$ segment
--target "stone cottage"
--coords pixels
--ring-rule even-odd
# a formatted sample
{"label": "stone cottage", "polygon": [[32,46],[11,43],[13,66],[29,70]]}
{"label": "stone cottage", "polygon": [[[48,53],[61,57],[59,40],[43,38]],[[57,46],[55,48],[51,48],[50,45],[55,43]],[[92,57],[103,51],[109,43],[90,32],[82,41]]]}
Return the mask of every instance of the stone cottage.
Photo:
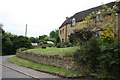
{"label": "stone cottage", "polygon": [[[85,22],[82,20],[85,20],[86,17],[93,12],[98,11],[103,9],[102,5],[95,7],[90,9],[79,12],[70,17],[66,17],[66,19],[63,23],[59,28],[59,35],[61,42],[68,42],[69,40],[69,35],[75,31],[77,29],[83,26],[84,24],[85,26]],[[116,25],[115,30],[119,39],[120,39],[120,9],[119,9],[116,14],[115,19],[115,21]],[[112,7],[116,6],[120,8],[120,1],[116,2],[112,2],[107,4],[104,5],[106,5],[110,8],[114,8]],[[107,14],[104,18],[105,19],[110,19],[111,18],[111,14]],[[97,21],[97,17],[99,16],[100,18],[100,14],[99,12],[97,16],[94,16],[93,21]],[[100,23],[101,24],[103,24],[102,20]]]}

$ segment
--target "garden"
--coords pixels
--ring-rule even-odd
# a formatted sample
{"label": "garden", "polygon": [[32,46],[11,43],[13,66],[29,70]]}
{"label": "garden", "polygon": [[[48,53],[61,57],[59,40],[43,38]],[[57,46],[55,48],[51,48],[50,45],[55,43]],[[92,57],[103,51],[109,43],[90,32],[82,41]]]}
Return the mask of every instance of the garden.
{"label": "garden", "polygon": [[[69,64],[74,64],[74,61],[78,63],[76,64],[81,68],[88,69],[82,71],[81,69],[73,70],[61,68],[53,66],[44,65],[42,64],[38,64],[34,62],[20,58],[18,58],[22,56],[17,57],[13,57],[7,60],[18,65],[46,72],[50,72],[51,73],[56,74],[63,77],[71,77],[71,78],[83,76],[89,76],[92,74],[94,74],[94,79],[101,80],[119,80],[120,78],[120,55],[120,42],[117,38],[116,40],[115,31],[116,30],[113,30],[116,25],[115,24],[115,17],[116,17],[115,13],[118,9],[117,7],[109,8],[105,5],[103,5],[103,7],[104,9],[97,12],[94,12],[87,16],[84,22],[86,22],[86,25],[76,31],[69,36],[70,42],[68,43],[57,43],[56,46],[44,49],[33,49],[23,50],[22,52],[26,53],[27,56],[30,52],[32,56],[35,54],[39,55],[37,56],[42,56],[42,58],[46,57],[43,55],[50,55],[46,58],[48,59],[51,56],[65,56],[59,59],[64,59],[64,57],[69,57],[73,59]],[[92,17],[99,15],[96,13],[101,12],[101,14],[104,18],[107,14],[111,13],[111,18],[108,18],[103,20],[103,18],[97,19],[97,23],[90,19],[94,18]],[[102,25],[102,28],[98,23],[104,23],[104,25]],[[23,53],[19,53],[18,55],[20,54],[21,55]],[[35,61],[40,59],[37,58]],[[33,59],[32,57],[30,58]],[[19,52],[19,50],[17,51]],[[67,60],[66,58],[65,60]]]}
{"label": "garden", "polygon": [[55,55],[68,56],[72,56],[73,55],[75,51],[79,49],[79,47],[72,47],[62,48],[50,47],[52,48],[40,49],[33,49],[25,50],[28,52],[32,52],[40,54],[44,54],[51,55]]}

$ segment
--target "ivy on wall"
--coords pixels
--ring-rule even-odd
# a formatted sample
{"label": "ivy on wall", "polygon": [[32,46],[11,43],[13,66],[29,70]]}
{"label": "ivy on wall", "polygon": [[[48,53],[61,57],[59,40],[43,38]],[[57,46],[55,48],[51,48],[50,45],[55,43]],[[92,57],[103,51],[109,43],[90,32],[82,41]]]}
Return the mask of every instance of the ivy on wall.
{"label": "ivy on wall", "polygon": [[79,32],[84,29],[87,28],[92,28],[92,30],[98,33],[100,37],[99,38],[104,41],[112,41],[114,39],[115,35],[118,35],[116,34],[115,34],[117,30],[116,29],[116,17],[117,13],[115,13],[119,10],[117,6],[112,6],[114,7],[110,8],[106,5],[104,4],[102,5],[103,9],[96,11],[93,12],[86,17],[85,20],[84,19],[81,24],[81,21],[77,26],[79,27],[77,28],[78,32]]}

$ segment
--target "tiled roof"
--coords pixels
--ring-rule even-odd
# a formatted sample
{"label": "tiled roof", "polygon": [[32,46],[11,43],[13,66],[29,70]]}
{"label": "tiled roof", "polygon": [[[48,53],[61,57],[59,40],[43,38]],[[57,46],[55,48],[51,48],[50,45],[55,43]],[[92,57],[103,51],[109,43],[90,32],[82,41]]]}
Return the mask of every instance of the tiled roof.
{"label": "tiled roof", "polygon": [[[103,8],[101,4],[100,6],[95,7],[90,9],[79,12],[72,16],[68,19],[63,22],[63,24],[58,28],[60,28],[66,25],[67,24],[71,23],[72,18],[75,18],[76,22],[78,22],[84,20],[85,18],[86,17],[94,11],[97,11],[102,9]],[[106,5],[110,8],[112,8],[114,5],[118,5],[118,2],[112,2],[107,4]],[[120,5],[120,2],[119,3]],[[120,11],[119,10],[119,12],[120,12]]]}

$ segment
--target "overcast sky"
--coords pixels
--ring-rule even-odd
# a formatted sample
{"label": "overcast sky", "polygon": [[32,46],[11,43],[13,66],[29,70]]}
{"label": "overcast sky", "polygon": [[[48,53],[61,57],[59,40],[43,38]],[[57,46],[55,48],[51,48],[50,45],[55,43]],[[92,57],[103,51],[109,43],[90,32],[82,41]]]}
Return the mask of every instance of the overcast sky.
{"label": "overcast sky", "polygon": [[12,34],[23,35],[25,34],[25,25],[28,24],[28,31],[27,36],[29,37],[33,36],[34,37],[39,37],[37,36],[45,34],[49,35],[50,31],[54,30],[59,28],[64,21],[66,17],[70,17],[76,13],[87,9],[101,5],[102,3],[104,4],[115,1],[116,0],[0,0],[0,24],[1,22],[4,26],[3,29],[8,32],[11,32]]}

